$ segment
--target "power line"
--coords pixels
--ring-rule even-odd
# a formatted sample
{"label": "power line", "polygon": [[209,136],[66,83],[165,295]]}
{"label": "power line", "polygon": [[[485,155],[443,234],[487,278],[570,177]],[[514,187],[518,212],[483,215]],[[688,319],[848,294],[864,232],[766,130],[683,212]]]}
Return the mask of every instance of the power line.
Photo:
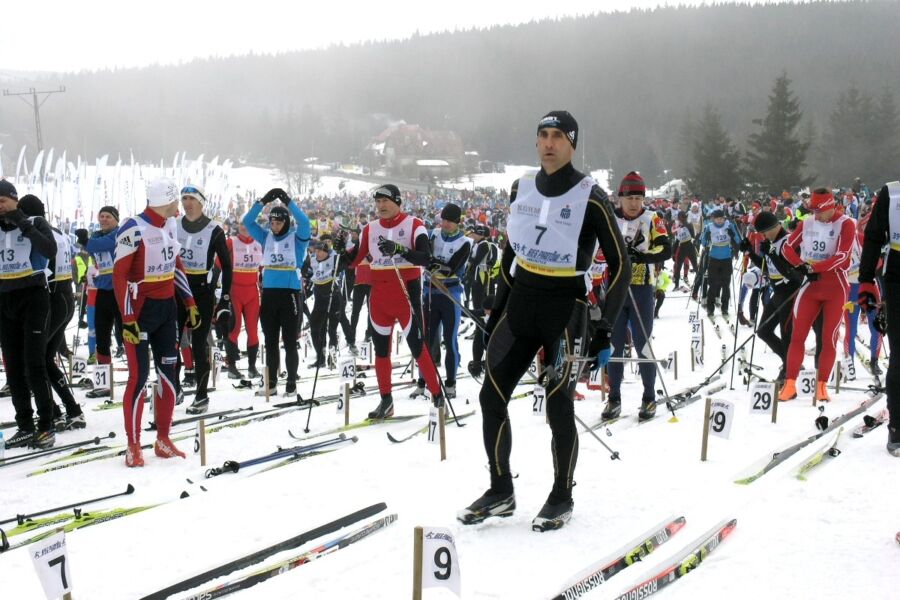
{"label": "power line", "polygon": [[[57,90],[38,91],[31,87],[27,92],[20,92],[12,93],[8,90],[3,90],[3,96],[13,96],[18,97],[32,108],[34,112],[37,145],[39,153],[43,149],[42,134],[39,109],[50,96],[55,93],[63,93],[66,91],[64,86],[60,86]],[[30,95],[32,98],[31,102],[26,97]],[[45,96],[39,100],[38,95]]]}

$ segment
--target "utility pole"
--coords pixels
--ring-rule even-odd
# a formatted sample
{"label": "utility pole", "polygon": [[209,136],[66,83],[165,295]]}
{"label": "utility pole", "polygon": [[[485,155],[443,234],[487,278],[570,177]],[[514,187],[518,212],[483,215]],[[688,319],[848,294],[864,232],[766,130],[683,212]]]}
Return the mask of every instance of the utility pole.
{"label": "utility pole", "polygon": [[[3,96],[14,96],[18,97],[24,102],[33,108],[35,121],[36,137],[38,152],[43,149],[40,115],[39,108],[54,93],[63,93],[66,91],[64,86],[59,86],[58,90],[38,91],[33,88],[29,88],[28,92],[11,93],[8,89],[3,91]],[[27,100],[25,97],[31,95],[32,101]],[[45,95],[39,102],[38,95]]]}

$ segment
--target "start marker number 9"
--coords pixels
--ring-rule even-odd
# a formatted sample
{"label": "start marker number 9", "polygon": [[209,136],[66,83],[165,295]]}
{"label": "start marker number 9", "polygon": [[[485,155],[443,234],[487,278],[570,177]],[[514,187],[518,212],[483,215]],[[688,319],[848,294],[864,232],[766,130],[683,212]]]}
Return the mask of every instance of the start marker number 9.
{"label": "start marker number 9", "polygon": [[730,430],[732,425],[734,413],[734,407],[733,403],[722,400],[717,400],[711,403],[710,422],[710,434],[727,439],[730,437]]}
{"label": "start marker number 9", "polygon": [[422,581],[422,588],[439,587],[446,588],[460,597],[460,575],[456,549],[453,535],[447,528],[423,527]]}
{"label": "start marker number 9", "polygon": [[750,413],[758,415],[770,415],[772,410],[775,396],[775,384],[772,382],[761,382],[757,381],[751,386],[750,393]]}

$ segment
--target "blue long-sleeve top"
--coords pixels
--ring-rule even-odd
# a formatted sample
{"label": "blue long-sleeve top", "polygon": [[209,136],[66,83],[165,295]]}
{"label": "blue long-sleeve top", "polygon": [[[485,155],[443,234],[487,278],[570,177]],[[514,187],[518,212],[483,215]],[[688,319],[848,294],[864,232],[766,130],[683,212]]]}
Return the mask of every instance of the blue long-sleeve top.
{"label": "blue long-sleeve top", "polygon": [[[734,223],[730,221],[726,221],[721,227],[712,222],[707,222],[701,235],[700,244],[705,247],[709,247],[709,254],[710,258],[720,260],[731,260],[736,252],[736,248],[739,246],[741,237]],[[714,239],[713,234],[718,234]]]}
{"label": "blue long-sleeve top", "polygon": [[94,280],[94,284],[97,289],[108,290],[112,291],[113,287],[112,272],[115,259],[115,252],[118,226],[109,232],[104,233],[100,232],[95,233],[87,242],[86,249],[93,257],[96,264],[99,270],[99,274]]}
{"label": "blue long-sleeve top", "polygon": [[296,258],[296,269],[275,269],[267,267],[263,268],[262,288],[284,288],[296,290],[301,290],[301,283],[297,271],[304,263],[311,234],[311,227],[310,220],[295,202],[290,202],[287,206],[293,218],[293,222],[285,232],[277,236],[272,233],[268,226],[263,227],[255,221],[262,210],[263,204],[256,202],[250,209],[242,221],[252,238],[262,246],[265,254],[267,239],[272,236],[276,244],[283,241],[290,236],[294,236],[294,247]]}

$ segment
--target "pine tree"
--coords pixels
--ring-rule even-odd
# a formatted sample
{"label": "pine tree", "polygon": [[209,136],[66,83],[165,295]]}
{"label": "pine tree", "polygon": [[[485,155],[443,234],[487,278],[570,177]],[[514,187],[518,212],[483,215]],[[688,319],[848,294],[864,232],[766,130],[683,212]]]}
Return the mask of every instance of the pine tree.
{"label": "pine tree", "polygon": [[867,182],[873,191],[879,189],[883,183],[900,179],[900,133],[900,116],[892,93],[889,88],[885,87],[880,95],[874,111],[874,123],[878,126],[878,131],[871,139],[874,156],[871,175]]}
{"label": "pine tree", "polygon": [[855,177],[859,177],[866,181],[872,176],[873,157],[872,142],[874,111],[871,98],[860,91],[854,84],[840,94],[835,109],[831,114],[829,122],[830,127],[825,137],[824,146],[826,160],[822,183],[834,187],[849,186]]}
{"label": "pine tree", "polygon": [[729,135],[722,126],[720,113],[708,103],[704,108],[701,118],[694,130],[694,139],[692,167],[689,171],[690,186],[693,191],[707,197],[718,195],[736,195],[741,189],[742,181],[740,170],[740,153],[733,145]]}
{"label": "pine tree", "polygon": [[795,186],[804,186],[811,181],[804,174],[809,143],[801,139],[797,130],[802,119],[802,113],[799,108],[799,102],[793,95],[790,88],[790,80],[785,72],[777,78],[769,98],[767,113],[765,119],[754,119],[753,123],[761,128],[761,131],[751,134],[748,139],[749,149],[746,156],[747,170],[752,182],[764,190],[773,193],[777,193]]}

